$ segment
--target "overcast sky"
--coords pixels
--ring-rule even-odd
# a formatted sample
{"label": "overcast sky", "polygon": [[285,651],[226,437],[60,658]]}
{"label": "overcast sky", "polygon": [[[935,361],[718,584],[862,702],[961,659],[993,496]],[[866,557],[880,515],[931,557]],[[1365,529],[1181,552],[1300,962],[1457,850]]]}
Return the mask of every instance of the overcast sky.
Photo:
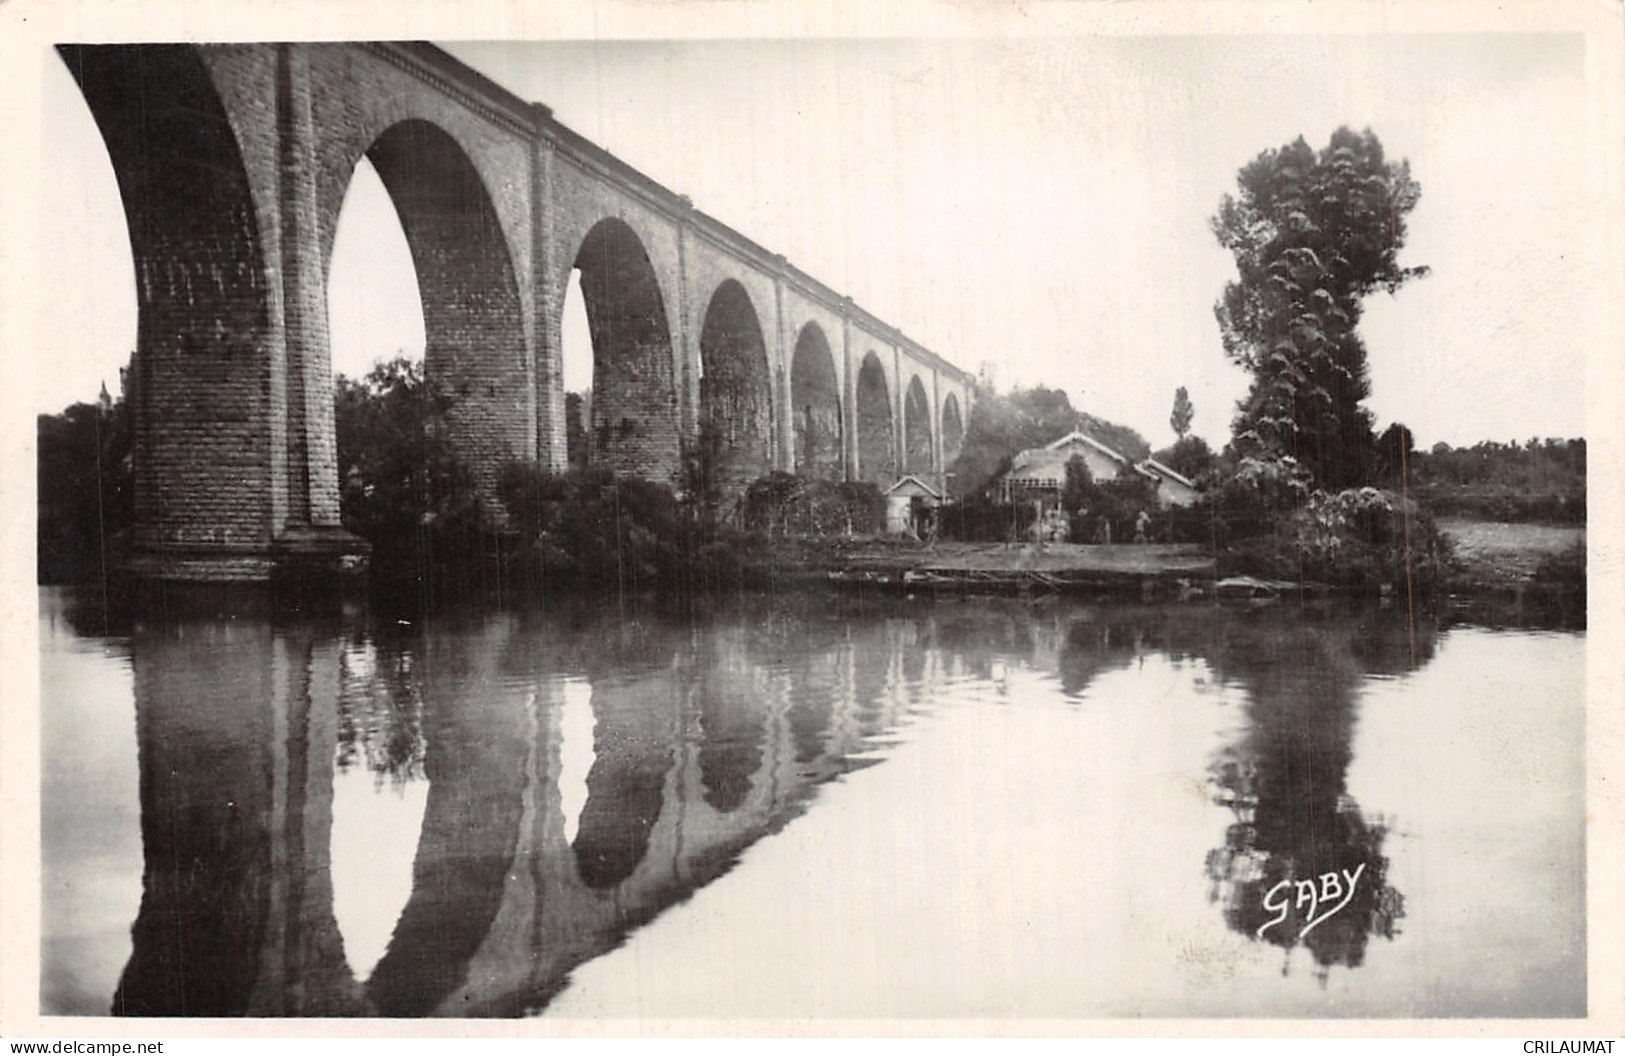
{"label": "overcast sky", "polygon": [[[1432,276],[1368,301],[1364,324],[1378,425],[1404,420],[1423,444],[1583,434],[1587,359],[1606,342],[1606,250],[1601,217],[1610,204],[1584,36],[1505,35],[1173,36],[452,44],[448,49],[521,97],[548,103],[558,119],[967,369],[991,363],[1001,388],[1039,383],[1060,387],[1088,411],[1138,428],[1155,447],[1169,443],[1173,389],[1187,385],[1196,408],[1195,432],[1220,445],[1246,378],[1225,362],[1211,308],[1234,268],[1207,225],[1242,164],[1300,135],[1319,148],[1339,124],[1375,129],[1392,159],[1407,158],[1423,191],[1400,262],[1432,267]],[[106,152],[66,70],[54,63],[41,93],[52,131],[43,148],[61,207],[40,218],[53,253],[39,263],[58,318],[76,320],[50,371],[40,371],[36,408],[51,412],[115,379],[135,334],[129,251]],[[408,257],[383,189],[365,173],[347,200],[330,286],[336,369],[356,373],[375,356],[422,344]]]}

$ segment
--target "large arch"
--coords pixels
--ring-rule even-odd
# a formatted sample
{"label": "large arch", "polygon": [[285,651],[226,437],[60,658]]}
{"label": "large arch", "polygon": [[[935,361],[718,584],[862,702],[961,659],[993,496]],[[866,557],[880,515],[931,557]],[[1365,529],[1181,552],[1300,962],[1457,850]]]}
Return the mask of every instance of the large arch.
{"label": "large arch", "polygon": [[892,405],[884,368],[876,354],[871,351],[864,356],[856,384],[856,415],[859,479],[886,487],[897,477],[896,452]]}
{"label": "large arch", "polygon": [[[198,52],[191,46],[63,45],[58,48],[98,124],[117,179],[131,245],[138,310],[132,401],[135,413],[136,547],[192,557],[262,554],[286,519],[308,520],[310,510],[289,507],[287,421],[274,397],[284,391],[288,379],[265,240],[244,161],[228,113]],[[243,378],[265,379],[266,384],[245,384]],[[336,471],[332,517],[336,521]]]}
{"label": "large arch", "polygon": [[772,468],[772,400],[767,352],[759,317],[745,289],[737,280],[724,280],[710,298],[701,332],[700,427],[715,429],[721,444],[722,458],[719,475],[724,494],[735,495]]}
{"label": "large arch", "polygon": [[823,330],[815,323],[809,322],[802,329],[796,341],[792,360],[790,393],[794,434],[795,470],[805,475],[825,479],[839,479],[842,475],[842,437],[841,404],[833,356]]}
{"label": "large arch", "polygon": [[387,128],[365,152],[394,203],[413,258],[423,310],[425,337],[424,372],[432,398],[441,404],[445,437],[453,454],[469,469],[481,496],[494,498],[496,475],[505,462],[525,456],[531,443],[527,425],[527,348],[517,280],[507,241],[483,180],[459,144],[447,132],[426,121],[411,118]]}
{"label": "large arch", "polygon": [[659,280],[643,242],[625,221],[609,217],[591,227],[576,255],[593,347],[592,450],[594,460],[607,465],[617,473],[664,481],[674,480],[680,466],[680,439],[671,336]]}
{"label": "large arch", "polygon": [[964,426],[957,396],[950,392],[944,400],[941,417],[942,453],[944,467],[951,465],[958,456],[964,436]]}
{"label": "large arch", "polygon": [[933,470],[932,450],[932,426],[930,418],[930,402],[920,378],[916,375],[907,386],[904,404],[904,472],[910,474],[924,474]]}

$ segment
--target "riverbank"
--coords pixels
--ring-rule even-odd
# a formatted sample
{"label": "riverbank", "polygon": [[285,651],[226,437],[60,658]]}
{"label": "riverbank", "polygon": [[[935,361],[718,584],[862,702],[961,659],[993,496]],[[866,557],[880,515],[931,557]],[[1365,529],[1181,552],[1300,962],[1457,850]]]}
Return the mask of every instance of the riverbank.
{"label": "riverbank", "polygon": [[[779,583],[827,583],[955,590],[1071,590],[1129,594],[1159,594],[1186,589],[1208,590],[1224,576],[1210,549],[1198,544],[1113,545],[940,542],[925,544],[910,540],[866,538],[800,539],[775,540],[769,558],[753,569],[757,577]],[[1456,594],[1584,591],[1584,528],[1452,519],[1439,522],[1440,530],[1451,539],[1454,566],[1449,592]]]}
{"label": "riverbank", "polygon": [[1217,567],[1213,557],[1200,545],[1149,544],[1145,545],[1019,544],[952,542],[921,543],[890,539],[792,539],[774,542],[771,559],[756,573],[777,582],[813,582],[955,590],[1090,590],[1117,593],[1154,593],[1212,581]]}

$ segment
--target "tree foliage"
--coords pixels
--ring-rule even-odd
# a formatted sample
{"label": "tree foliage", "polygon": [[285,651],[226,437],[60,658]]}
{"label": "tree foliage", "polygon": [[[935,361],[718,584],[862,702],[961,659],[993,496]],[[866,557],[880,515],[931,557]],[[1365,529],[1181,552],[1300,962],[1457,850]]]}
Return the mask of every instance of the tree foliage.
{"label": "tree foliage", "polygon": [[1582,439],[1530,439],[1526,443],[1483,441],[1472,446],[1456,448],[1441,442],[1428,451],[1414,451],[1409,458],[1409,489],[1437,515],[1509,522],[1540,522],[1558,524],[1585,524],[1587,507],[1586,441]]}
{"label": "tree foliage", "polygon": [[971,409],[959,457],[950,470],[950,492],[961,497],[980,493],[1008,468],[1009,460],[1022,450],[1042,446],[1078,428],[1137,462],[1148,455],[1150,448],[1142,436],[1134,429],[1074,410],[1065,391],[1041,386],[997,394],[985,389],[979,391]]}
{"label": "tree foliage", "polygon": [[1194,409],[1185,386],[1180,386],[1176,390],[1172,411],[1170,417],[1170,424],[1178,439],[1183,440],[1190,429],[1194,413]]}
{"label": "tree foliage", "polygon": [[1205,478],[1214,472],[1217,464],[1215,454],[1201,436],[1191,435],[1182,438],[1173,445],[1158,451],[1153,457],[1164,465],[1201,484]]}
{"label": "tree foliage", "polygon": [[417,594],[420,598],[461,593],[477,570],[484,543],[479,503],[469,470],[456,459],[444,437],[442,423],[449,401],[425,381],[422,364],[402,357],[378,363],[359,380],[340,375],[335,378],[335,427],[340,486],[341,518],[344,526],[372,543],[374,582],[387,593]]}
{"label": "tree foliage", "polygon": [[1218,240],[1234,257],[1238,273],[1215,306],[1226,355],[1249,372],[1253,381],[1233,424],[1234,446],[1242,457],[1294,459],[1321,487],[1338,488],[1361,482],[1369,471],[1374,448],[1371,414],[1361,405],[1370,392],[1366,350],[1357,332],[1364,297],[1378,290],[1394,291],[1427,269],[1400,266],[1397,259],[1406,237],[1406,219],[1421,195],[1407,162],[1389,163],[1375,134],[1342,127],[1317,154],[1301,137],[1284,147],[1265,151],[1238,172],[1238,196],[1225,195],[1211,223]]}
{"label": "tree foliage", "polygon": [[132,412],[123,395],[115,402],[104,392],[96,404],[75,403],[58,414],[37,417],[38,518],[37,522],[38,578],[42,583],[71,583],[95,580],[111,565],[114,538],[134,523],[133,447],[134,433]]}

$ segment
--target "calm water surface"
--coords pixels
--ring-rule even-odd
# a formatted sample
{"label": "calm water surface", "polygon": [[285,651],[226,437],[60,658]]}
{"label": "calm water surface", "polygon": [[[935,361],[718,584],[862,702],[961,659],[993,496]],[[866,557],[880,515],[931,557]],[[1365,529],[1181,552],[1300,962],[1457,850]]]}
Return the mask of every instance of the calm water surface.
{"label": "calm water surface", "polygon": [[1315,610],[976,601],[870,603],[743,601],[703,618],[582,612],[462,614],[408,625],[372,620],[148,619],[110,634],[69,593],[42,589],[42,1011],[48,1014],[319,1016],[1564,1016],[1584,1014],[1584,635],[1577,631],[1499,630],[1340,604]]}

